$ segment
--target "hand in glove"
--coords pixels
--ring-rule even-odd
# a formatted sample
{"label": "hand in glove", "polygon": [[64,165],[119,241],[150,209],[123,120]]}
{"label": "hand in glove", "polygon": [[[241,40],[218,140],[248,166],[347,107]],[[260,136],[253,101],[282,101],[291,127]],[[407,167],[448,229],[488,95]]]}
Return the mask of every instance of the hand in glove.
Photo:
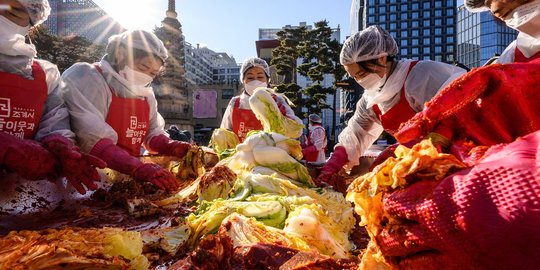
{"label": "hand in glove", "polygon": [[12,171],[29,180],[34,180],[51,179],[57,176],[55,170],[58,164],[55,156],[37,142],[30,140],[24,140],[3,132],[0,132],[0,166]]}
{"label": "hand in glove", "polygon": [[172,173],[156,164],[145,164],[135,157],[131,156],[128,152],[115,145],[111,139],[101,139],[92,149],[91,154],[100,158],[106,162],[108,167],[117,171],[131,176],[136,180],[149,182],[161,189],[168,191],[175,191],[178,187],[178,183]]}
{"label": "hand in glove", "polygon": [[333,175],[338,173],[348,161],[348,157],[345,148],[341,146],[339,146],[334,149],[334,151],[329,159],[323,167],[320,174],[315,181],[316,184],[320,186],[325,183],[334,186],[338,185],[340,183],[334,183],[333,179],[336,179]]}
{"label": "hand in glove", "polygon": [[105,168],[107,163],[91,155],[81,153],[79,148],[74,145],[71,141],[64,137],[59,135],[49,135],[41,141],[42,145],[52,153],[53,153],[60,162],[60,175],[65,177],[76,190],[81,194],[86,194],[86,189],[91,190],[96,190],[97,188],[96,182],[100,182],[100,176],[96,169],[97,168]]}
{"label": "hand in glove", "polygon": [[476,69],[459,78],[442,90],[430,101],[426,105],[423,111],[417,114],[400,128],[395,137],[401,144],[424,136],[431,132],[439,133],[449,139],[452,143],[460,140],[465,141],[471,141],[477,145],[489,146],[501,143],[509,143],[520,137],[540,129],[540,116],[538,112],[540,107],[540,62],[534,63],[519,63],[500,65],[491,65]]}
{"label": "hand in glove", "polygon": [[490,148],[483,159],[473,167],[459,172],[440,181],[419,181],[410,186],[385,195],[383,200],[384,210],[395,220],[402,221],[397,224],[390,222],[386,225],[376,239],[384,255],[398,265],[399,269],[536,269],[540,263],[538,255],[540,238],[540,179],[539,175],[540,141],[540,132],[535,132],[507,145],[497,145]]}
{"label": "hand in glove", "polygon": [[179,141],[173,140],[168,137],[164,135],[158,135],[151,139],[149,146],[150,150],[156,152],[160,154],[179,157],[179,158],[183,158],[192,146],[190,143]]}

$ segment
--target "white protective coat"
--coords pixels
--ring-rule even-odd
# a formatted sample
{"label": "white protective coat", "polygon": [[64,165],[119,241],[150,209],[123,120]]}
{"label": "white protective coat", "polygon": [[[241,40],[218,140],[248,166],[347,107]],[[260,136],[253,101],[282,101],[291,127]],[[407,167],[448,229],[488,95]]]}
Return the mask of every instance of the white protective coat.
{"label": "white protective coat", "polygon": [[322,163],[326,162],[325,149],[327,145],[327,139],[325,129],[321,126],[309,126],[309,135],[310,133],[309,139],[313,145],[314,145],[318,152],[318,154],[317,159],[314,161],[318,163]]}
{"label": "white protective coat", "polygon": [[501,55],[496,62],[503,64],[509,63],[513,63],[515,59],[515,54],[516,46],[523,53],[525,57],[529,58],[539,52],[540,52],[540,39],[536,39],[524,33],[519,33],[516,40],[509,45]]}
{"label": "white protective coat", "polygon": [[[232,112],[236,101],[239,97],[240,99],[239,109],[251,109],[249,102],[250,96],[243,92],[240,96],[236,96],[232,98],[227,107],[224,113],[220,127],[228,130],[233,131],[232,116]],[[302,124],[302,120],[295,116],[294,111],[290,107],[287,102],[284,98],[277,95],[277,101],[278,105],[283,105],[286,109],[286,116],[291,119],[292,119],[301,124]]]}
{"label": "white protective coat", "polygon": [[[423,111],[424,103],[430,100],[436,93],[465,72],[465,70],[461,68],[447,64],[431,61],[420,61],[412,69],[407,77],[407,74],[411,60],[400,60],[395,69],[388,79],[382,91],[387,91],[387,88],[399,89],[394,96],[389,98],[387,101],[377,104],[381,110],[383,114],[388,111],[400,101],[400,90],[405,83],[405,96],[411,108],[417,112]],[[356,106],[356,110],[352,118],[348,121],[348,125],[341,133],[338,138],[339,143],[335,146],[343,146],[346,150],[349,162],[345,167],[348,171],[354,166],[359,164],[359,159],[363,154],[376,140],[384,130],[379,119],[374,112],[372,107],[368,107],[366,99],[362,97],[358,102]]]}
{"label": "white protective coat", "polygon": [[164,128],[165,123],[164,120],[157,110],[157,101],[153,91],[146,91],[143,96],[138,95],[128,88],[125,81],[123,82],[118,79],[118,76],[107,61],[103,60],[98,64],[103,71],[103,75],[95,68],[93,64],[83,63],[77,63],[64,72],[62,76],[66,85],[63,95],[69,110],[73,130],[77,136],[78,141],[81,148],[84,152],[89,152],[99,140],[106,138],[110,139],[117,144],[118,137],[117,133],[106,121],[112,99],[112,95],[111,88],[119,97],[126,98],[146,98],[150,107],[150,127],[145,139],[143,145],[147,145],[154,136],[162,134],[166,135]]}

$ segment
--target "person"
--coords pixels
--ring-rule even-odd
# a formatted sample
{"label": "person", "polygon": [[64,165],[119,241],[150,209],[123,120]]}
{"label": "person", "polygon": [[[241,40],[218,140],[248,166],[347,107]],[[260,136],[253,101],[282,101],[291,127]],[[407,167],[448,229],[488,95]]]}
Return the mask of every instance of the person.
{"label": "person", "polygon": [[166,131],[169,135],[170,138],[174,140],[186,142],[191,142],[191,135],[189,131],[185,130],[179,130],[177,126],[175,125],[171,125],[167,131]]}
{"label": "person", "polygon": [[324,163],[326,160],[325,152],[326,152],[327,141],[326,132],[322,125],[322,120],[320,116],[316,114],[310,114],[308,117],[308,128],[309,132],[307,138],[307,144],[303,147],[302,152],[304,159],[308,162]]}
{"label": "person", "polygon": [[415,61],[407,59],[397,61],[395,58],[398,51],[398,47],[395,41],[387,31],[378,26],[370,26],[348,38],[344,43],[340,56],[340,61],[349,75],[357,81],[365,90],[361,98],[356,105],[356,110],[352,118],[348,121],[348,125],[341,133],[338,138],[338,142],[330,158],[322,169],[320,174],[316,180],[319,183],[331,181],[331,176],[338,172],[342,167],[349,169],[358,164],[360,157],[384,130],[393,135],[400,125],[422,110],[425,102],[430,100],[437,92],[459,76],[465,73],[464,69],[448,64],[431,61]]}
{"label": "person", "polygon": [[[79,148],[74,144],[75,134],[71,131],[68,112],[59,92],[63,86],[58,68],[48,61],[36,59],[37,53],[34,45],[25,43],[25,38],[31,27],[40,25],[46,20],[51,10],[47,0],[0,0],[0,6],[4,7],[0,12],[0,169],[9,174],[2,174],[2,180],[10,178],[12,172],[27,180],[36,180],[49,179],[54,181],[63,176],[80,194],[85,194],[87,190],[95,190],[100,179],[96,167],[103,168],[106,164],[97,158],[80,152]],[[37,189],[46,188],[48,182],[36,182]],[[7,183],[2,183],[3,191],[8,190]],[[25,185],[29,183],[19,182]]]}
{"label": "person", "polygon": [[62,76],[66,84],[64,97],[70,113],[74,131],[77,135],[82,149],[106,161],[109,168],[131,176],[136,180],[150,182],[162,189],[169,191],[175,190],[179,185],[171,173],[155,164],[141,162],[138,158],[142,146],[151,153],[183,157],[190,148],[190,144],[169,139],[164,129],[164,120],[157,110],[157,102],[153,90],[149,85],[162,68],[168,56],[167,51],[162,42],[151,32],[136,30],[122,33],[109,38],[105,55],[99,63],[77,63],[64,72]]}
{"label": "person", "polygon": [[[240,79],[244,86],[244,90],[241,95],[233,97],[229,103],[227,108],[224,113],[220,127],[234,132],[238,137],[240,142],[243,142],[248,132],[252,130],[262,130],[263,128],[261,123],[250,108],[249,99],[257,87],[268,87],[270,76],[270,69],[265,60],[256,57],[252,57],[245,60],[242,65],[240,71]],[[295,116],[294,112],[290,107],[285,99],[281,96],[273,94],[274,99],[283,115],[299,123],[303,123],[299,118]]]}
{"label": "person", "polygon": [[466,0],[465,5],[467,9],[473,12],[480,12],[490,10],[494,16],[504,21],[507,26],[516,30],[519,32],[516,40],[509,45],[498,58],[497,63],[527,62],[540,59],[540,0],[519,0],[515,1],[509,0],[490,1],[478,0]]}

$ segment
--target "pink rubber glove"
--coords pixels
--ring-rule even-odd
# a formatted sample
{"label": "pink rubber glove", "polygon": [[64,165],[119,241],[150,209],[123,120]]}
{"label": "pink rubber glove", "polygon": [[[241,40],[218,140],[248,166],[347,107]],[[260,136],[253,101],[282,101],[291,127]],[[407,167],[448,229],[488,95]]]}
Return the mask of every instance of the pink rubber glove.
{"label": "pink rubber glove", "polygon": [[91,149],[91,154],[100,158],[106,162],[108,167],[117,171],[131,176],[136,180],[150,182],[162,190],[171,191],[178,189],[178,184],[176,179],[170,172],[155,164],[143,163],[137,158],[132,156],[126,151],[122,149],[109,139],[102,139]]}
{"label": "pink rubber glove", "polygon": [[192,145],[190,143],[179,141],[173,140],[165,135],[161,134],[154,137],[150,140],[149,146],[150,150],[158,153],[164,155],[175,156],[180,158],[184,157]]}
{"label": "pink rubber glove", "polygon": [[400,269],[537,269],[540,264],[540,197],[540,130],[506,145],[495,145],[488,150],[484,157],[476,166],[459,172],[440,181],[421,181],[386,195],[383,200],[384,209],[392,217],[402,221],[395,225],[386,225],[376,239],[384,255]]}
{"label": "pink rubber glove", "polygon": [[323,167],[320,174],[314,182],[319,186],[326,184],[324,183],[334,186],[340,183],[333,183],[332,179],[336,179],[331,176],[338,173],[348,161],[348,158],[345,147],[339,146],[334,149],[334,151],[329,159]]}
{"label": "pink rubber glove", "polygon": [[46,137],[41,141],[42,145],[52,153],[53,153],[60,162],[60,175],[65,177],[76,190],[81,194],[86,194],[86,189],[91,190],[96,190],[97,188],[96,182],[100,182],[100,176],[96,169],[97,168],[103,168],[107,167],[105,162],[91,155],[81,153],[79,148],[73,144],[70,140],[62,136],[53,134]]}
{"label": "pink rubber glove", "polygon": [[20,139],[4,132],[0,132],[0,166],[12,171],[29,180],[33,180],[52,179],[57,177],[56,170],[58,163],[53,154],[35,141]]}

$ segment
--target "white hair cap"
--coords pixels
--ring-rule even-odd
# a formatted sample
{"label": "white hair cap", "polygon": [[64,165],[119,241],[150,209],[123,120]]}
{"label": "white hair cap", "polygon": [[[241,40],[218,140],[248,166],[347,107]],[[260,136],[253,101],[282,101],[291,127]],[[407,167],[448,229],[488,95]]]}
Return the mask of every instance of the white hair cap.
{"label": "white hair cap", "polygon": [[316,123],[322,123],[322,120],[320,116],[316,114],[310,114],[308,117],[309,121]]}
{"label": "white hair cap", "polygon": [[16,0],[20,3],[25,7],[29,15],[30,19],[30,23],[34,26],[36,26],[46,21],[51,12],[51,8],[49,4],[48,0]]}
{"label": "white hair cap", "polygon": [[260,58],[254,57],[250,58],[247,58],[243,63],[240,70],[240,81],[243,82],[245,73],[251,68],[254,67],[258,67],[263,69],[267,77],[270,78],[270,70],[269,66],[266,61]]}
{"label": "white hair cap", "polygon": [[479,12],[488,11],[489,9],[490,8],[486,5],[486,1],[484,0],[465,0],[464,3],[465,6],[469,11],[474,12]]}
{"label": "white hair cap", "polygon": [[131,31],[127,31],[117,35],[112,36],[108,39],[107,52],[110,53],[112,49],[116,49],[119,44],[125,45],[124,46],[129,49],[136,49],[140,50],[145,51],[160,58],[164,63],[168,57],[168,53],[166,48],[161,40],[154,34],[150,32],[143,30],[133,30]]}
{"label": "white hair cap", "polygon": [[398,51],[398,47],[394,39],[389,32],[378,26],[370,26],[365,29],[352,35],[344,42],[340,56],[340,64],[345,65],[379,58],[383,56],[396,55]]}

